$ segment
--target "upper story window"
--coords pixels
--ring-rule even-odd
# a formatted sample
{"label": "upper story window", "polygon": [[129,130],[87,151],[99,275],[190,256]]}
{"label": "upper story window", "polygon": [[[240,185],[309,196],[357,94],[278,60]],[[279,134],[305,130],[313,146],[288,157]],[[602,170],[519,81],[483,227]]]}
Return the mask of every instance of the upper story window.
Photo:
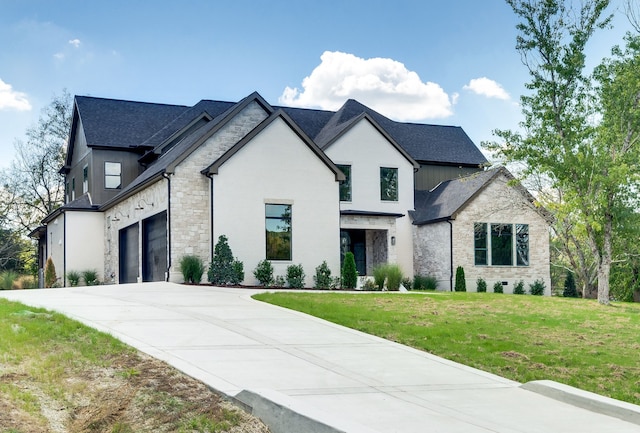
{"label": "upper story window", "polygon": [[88,165],[85,165],[83,169],[83,182],[82,186],[83,194],[87,193],[88,191]]}
{"label": "upper story window", "polygon": [[65,184],[66,196],[66,201],[67,203],[71,201],[71,195],[70,182],[67,181]]}
{"label": "upper story window", "polygon": [[265,211],[266,245],[266,260],[292,260],[292,244],[291,240],[292,224],[292,206],[284,204],[265,204]]}
{"label": "upper story window", "polygon": [[76,177],[72,178],[71,187],[71,194],[70,192],[71,197],[71,201],[75,200],[75,178]]}
{"label": "upper story window", "polygon": [[106,189],[120,189],[122,184],[121,179],[121,162],[105,162],[104,171],[105,175],[104,184]]}
{"label": "upper story window", "polygon": [[526,224],[500,224],[474,223],[474,265],[513,266],[515,261],[516,266],[529,266],[529,226]]}
{"label": "upper story window", "polygon": [[352,199],[351,171],[351,165],[336,165],[343,173],[346,179],[340,183],[339,190],[339,197],[340,201],[351,201]]}
{"label": "upper story window", "polygon": [[380,167],[380,194],[381,200],[386,201],[398,201],[398,169],[394,168]]}

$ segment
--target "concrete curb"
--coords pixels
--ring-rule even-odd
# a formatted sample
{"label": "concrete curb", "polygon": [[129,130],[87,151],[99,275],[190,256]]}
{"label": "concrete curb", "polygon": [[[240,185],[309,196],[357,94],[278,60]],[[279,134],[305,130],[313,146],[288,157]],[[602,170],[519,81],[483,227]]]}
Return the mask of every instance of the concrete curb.
{"label": "concrete curb", "polygon": [[540,380],[526,383],[520,386],[523,389],[528,390],[562,402],[566,403],[594,412],[609,416],[614,417],[633,424],[640,425],[640,406],[603,396],[549,380]]}

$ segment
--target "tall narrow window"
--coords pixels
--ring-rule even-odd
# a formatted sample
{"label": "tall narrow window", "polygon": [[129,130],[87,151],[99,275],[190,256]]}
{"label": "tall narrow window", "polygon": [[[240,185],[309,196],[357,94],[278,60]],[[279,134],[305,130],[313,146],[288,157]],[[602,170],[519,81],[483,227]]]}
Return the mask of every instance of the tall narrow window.
{"label": "tall narrow window", "polygon": [[487,223],[474,223],[474,237],[475,265],[488,265],[487,244]]}
{"label": "tall narrow window", "polygon": [[513,263],[513,226],[510,224],[491,224],[491,265],[500,265],[511,266]]}
{"label": "tall narrow window", "polygon": [[351,165],[336,165],[343,173],[346,179],[340,183],[339,191],[340,195],[339,197],[340,201],[352,201],[351,174]]}
{"label": "tall narrow window", "polygon": [[72,178],[71,196],[71,201],[75,200],[75,178]]}
{"label": "tall narrow window", "polygon": [[292,214],[292,206],[281,204],[265,204],[265,211],[266,245],[266,259],[271,260],[292,260],[291,238]]}
{"label": "tall narrow window", "polygon": [[66,189],[66,201],[67,203],[71,201],[71,195],[70,182],[67,181],[65,185]]}
{"label": "tall narrow window", "polygon": [[88,166],[85,166],[83,169],[83,194],[87,193],[88,191]]}
{"label": "tall narrow window", "polygon": [[121,189],[121,162],[105,162],[105,178],[104,183],[106,189]]}
{"label": "tall narrow window", "polygon": [[398,169],[394,168],[380,167],[380,192],[381,200],[386,201],[398,201]]}
{"label": "tall narrow window", "polygon": [[516,266],[529,266],[529,228],[528,224],[516,224]]}

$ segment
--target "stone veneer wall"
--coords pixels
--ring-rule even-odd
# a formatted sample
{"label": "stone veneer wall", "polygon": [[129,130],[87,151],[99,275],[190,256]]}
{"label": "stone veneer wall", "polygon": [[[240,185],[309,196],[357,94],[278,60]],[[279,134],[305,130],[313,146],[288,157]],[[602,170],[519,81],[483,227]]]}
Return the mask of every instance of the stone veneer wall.
{"label": "stone veneer wall", "polygon": [[451,289],[451,270],[450,257],[451,253],[450,232],[451,228],[448,222],[440,222],[421,226],[414,226],[414,268],[416,275],[427,276],[432,276],[436,278],[438,285],[438,290],[443,290],[447,291]]}

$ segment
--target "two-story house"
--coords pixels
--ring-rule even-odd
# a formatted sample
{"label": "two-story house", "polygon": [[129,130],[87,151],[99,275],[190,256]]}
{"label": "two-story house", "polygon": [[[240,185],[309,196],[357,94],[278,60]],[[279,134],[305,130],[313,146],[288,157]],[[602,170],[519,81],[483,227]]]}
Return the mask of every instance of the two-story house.
{"label": "two-story house", "polygon": [[[65,286],[68,270],[96,269],[105,283],[167,280],[181,282],[178,264],[182,256],[193,253],[209,264],[217,238],[225,234],[236,257],[245,264],[245,284],[256,283],[251,272],[260,260],[271,260],[277,275],[284,275],[289,264],[302,264],[307,274],[307,286],[311,286],[315,268],[325,260],[337,277],[345,251],[353,251],[360,275],[370,275],[377,263],[398,263],[409,278],[416,273],[437,275],[442,289],[449,289],[453,266],[459,264],[475,268],[481,276],[490,271],[504,279],[526,277],[548,279],[548,233],[539,226],[529,227],[529,235],[541,241],[526,247],[544,252],[529,255],[542,262],[525,275],[518,271],[516,252],[513,263],[469,260],[477,253],[472,242],[475,222],[486,224],[488,243],[494,242],[490,231],[496,222],[517,224],[509,214],[502,219],[471,213],[472,222],[445,233],[440,223],[452,224],[464,210],[492,189],[486,187],[509,173],[484,170],[486,159],[460,127],[395,122],[351,99],[338,112],[272,106],[255,92],[238,102],[204,100],[190,107],[76,96],[67,159],[62,171],[66,178],[66,204],[47,217],[35,234],[40,240],[40,262],[51,256]],[[443,212],[434,219],[429,212],[441,205],[433,197],[448,197],[442,191],[453,192],[457,183],[478,186],[454,212]],[[525,212],[539,213],[521,187],[508,200],[524,203]],[[523,250],[522,241],[512,241],[516,251]],[[485,181],[464,181],[466,175]]]}

